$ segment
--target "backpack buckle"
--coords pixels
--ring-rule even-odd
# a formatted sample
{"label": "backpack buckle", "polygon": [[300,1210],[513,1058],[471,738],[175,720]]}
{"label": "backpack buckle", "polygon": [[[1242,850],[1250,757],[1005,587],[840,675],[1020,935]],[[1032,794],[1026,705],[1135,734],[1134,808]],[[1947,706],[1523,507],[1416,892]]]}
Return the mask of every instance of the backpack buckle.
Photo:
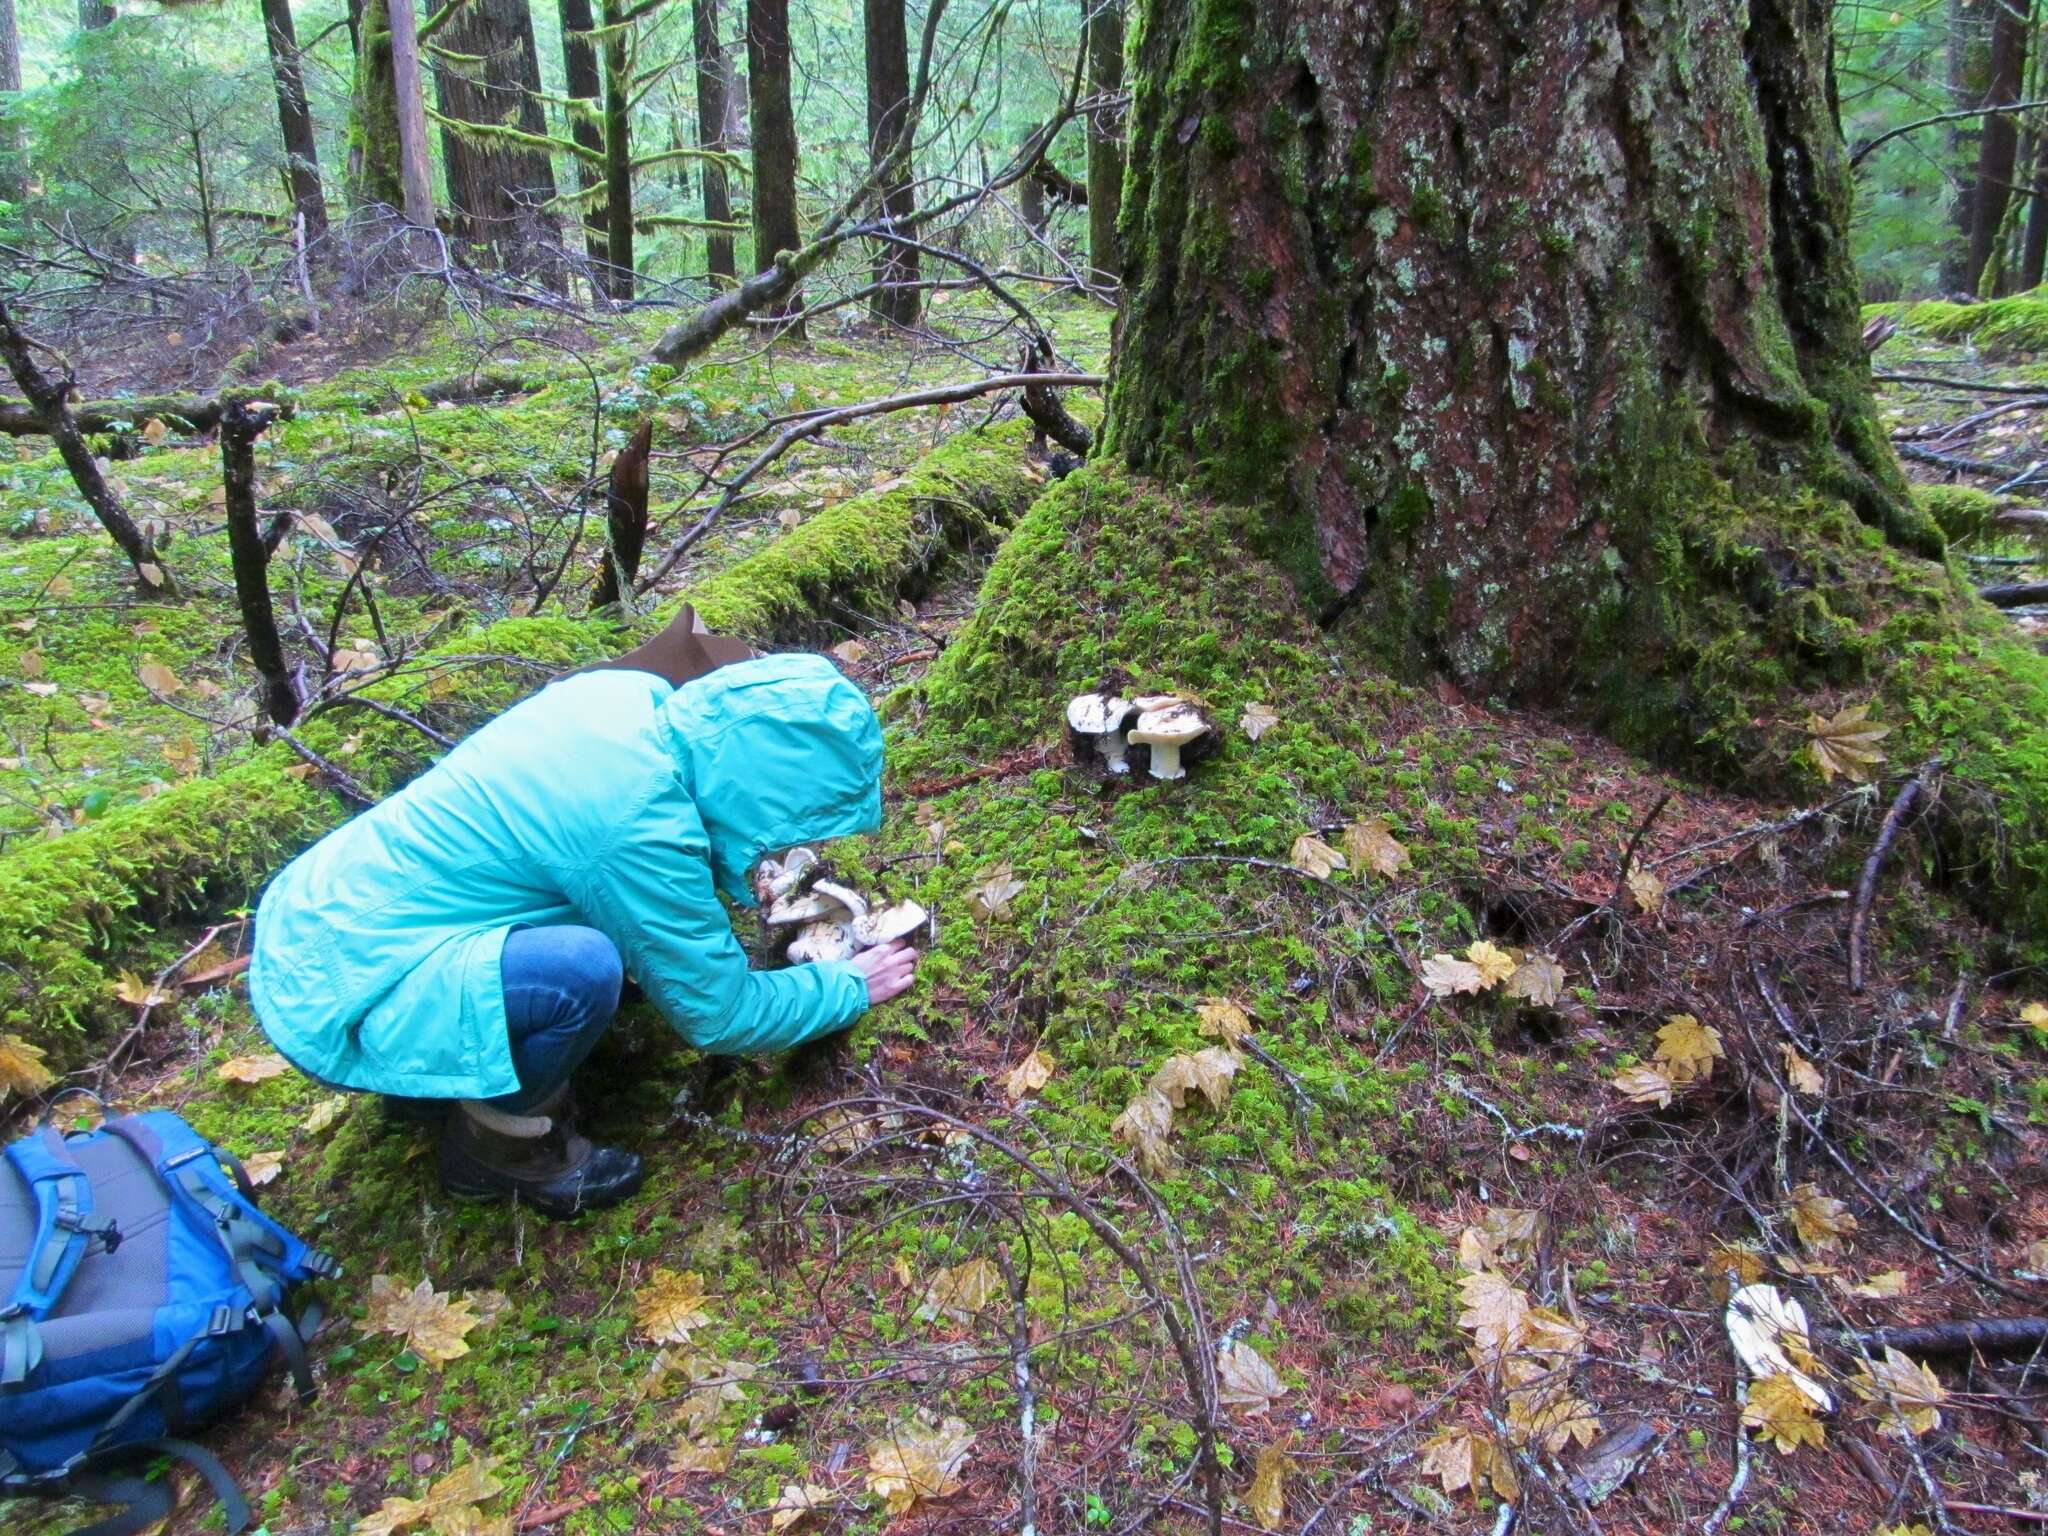
{"label": "backpack buckle", "polygon": [[214,1307],[205,1330],[208,1337],[216,1337],[239,1331],[245,1324],[245,1319],[241,1310],[227,1304],[219,1304]]}

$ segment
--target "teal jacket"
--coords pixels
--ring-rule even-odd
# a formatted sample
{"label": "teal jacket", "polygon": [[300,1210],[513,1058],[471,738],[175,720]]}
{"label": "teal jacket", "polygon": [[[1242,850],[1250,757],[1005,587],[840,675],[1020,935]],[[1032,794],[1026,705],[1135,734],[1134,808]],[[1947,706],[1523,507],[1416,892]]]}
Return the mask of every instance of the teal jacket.
{"label": "teal jacket", "polygon": [[305,851],[270,883],[257,912],[249,991],[272,1044],[305,1073],[341,1087],[419,1097],[477,1098],[515,1091],[499,967],[505,937],[520,927],[581,923],[606,933],[647,995],[690,1044],[711,1053],[771,1053],[847,1026],[867,1008],[866,980],[849,962],[753,972],[715,891],[751,907],[750,869],[763,852],[879,827],[882,733],[867,699],[820,656],[775,654],[724,667],[677,688],[650,673],[609,669],[559,680],[467,738],[430,771]]}

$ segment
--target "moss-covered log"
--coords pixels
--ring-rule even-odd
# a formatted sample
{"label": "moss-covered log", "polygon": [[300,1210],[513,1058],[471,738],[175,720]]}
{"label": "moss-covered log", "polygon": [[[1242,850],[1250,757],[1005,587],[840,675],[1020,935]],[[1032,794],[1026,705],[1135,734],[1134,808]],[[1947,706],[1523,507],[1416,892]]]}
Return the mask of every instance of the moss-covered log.
{"label": "moss-covered log", "polygon": [[[111,982],[158,923],[195,912],[251,903],[270,872],[345,817],[348,808],[283,744],[273,744],[209,778],[191,780],[55,839],[18,846],[0,859],[0,1035],[17,1034],[47,1051],[53,1066],[73,1067],[133,1011],[114,1000]],[[1023,514],[1040,487],[1025,428],[1015,423],[955,437],[897,480],[837,504],[686,594],[712,627],[766,644],[796,644],[830,634],[917,591],[950,554],[991,541]],[[665,610],[628,633],[608,624],[532,619],[507,621],[426,654],[370,693],[453,736],[474,728],[561,670],[612,654],[666,620]],[[389,791],[430,764],[432,745],[411,726],[359,707],[312,715],[298,731],[305,743],[373,791]]]}

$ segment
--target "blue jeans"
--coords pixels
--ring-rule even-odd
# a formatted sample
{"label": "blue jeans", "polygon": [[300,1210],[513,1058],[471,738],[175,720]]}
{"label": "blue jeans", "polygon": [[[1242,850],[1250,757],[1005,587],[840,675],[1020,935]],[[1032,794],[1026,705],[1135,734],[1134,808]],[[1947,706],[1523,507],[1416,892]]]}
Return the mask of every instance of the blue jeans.
{"label": "blue jeans", "polygon": [[517,1091],[486,1101],[509,1112],[525,1113],[564,1086],[611,1024],[620,1000],[623,972],[620,954],[608,936],[581,925],[523,928],[508,936],[502,952],[501,977],[513,1063],[521,1085]]}

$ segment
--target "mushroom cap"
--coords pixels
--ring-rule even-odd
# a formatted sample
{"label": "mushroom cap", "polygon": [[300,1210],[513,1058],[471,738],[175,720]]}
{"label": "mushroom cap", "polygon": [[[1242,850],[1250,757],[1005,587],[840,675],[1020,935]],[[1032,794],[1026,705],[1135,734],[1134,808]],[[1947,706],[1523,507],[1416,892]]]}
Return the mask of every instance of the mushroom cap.
{"label": "mushroom cap", "polygon": [[854,939],[863,947],[876,947],[904,938],[921,928],[929,919],[928,911],[914,900],[906,900],[860,919],[853,926]]}
{"label": "mushroom cap", "polygon": [[1131,702],[1113,694],[1096,692],[1078,695],[1070,701],[1067,712],[1068,723],[1075,731],[1084,735],[1099,736],[1120,729],[1132,708]]}
{"label": "mushroom cap", "polygon": [[1197,708],[1177,698],[1173,698],[1167,705],[1141,713],[1135,726],[1127,735],[1132,744],[1182,745],[1199,737],[1209,731],[1209,725]]}
{"label": "mushroom cap", "polygon": [[815,888],[809,891],[793,891],[777,899],[763,914],[762,921],[771,927],[828,920],[843,923],[851,922],[857,914],[835,896]]}
{"label": "mushroom cap", "polygon": [[848,921],[856,922],[866,917],[869,910],[866,900],[849,887],[825,880],[817,880],[811,887],[812,894],[832,899],[845,909]]}
{"label": "mushroom cap", "polygon": [[857,951],[851,928],[844,923],[820,921],[811,923],[802,930],[788,950],[788,958],[794,964],[819,963],[851,959]]}
{"label": "mushroom cap", "polygon": [[1194,707],[1192,701],[1172,692],[1160,694],[1141,695],[1131,701],[1131,707],[1142,713],[1156,712],[1178,706]]}
{"label": "mushroom cap", "polygon": [[763,858],[757,866],[754,877],[755,895],[764,905],[789,893],[807,872],[819,864],[819,855],[808,846],[799,845],[786,851],[779,860],[772,857]]}

